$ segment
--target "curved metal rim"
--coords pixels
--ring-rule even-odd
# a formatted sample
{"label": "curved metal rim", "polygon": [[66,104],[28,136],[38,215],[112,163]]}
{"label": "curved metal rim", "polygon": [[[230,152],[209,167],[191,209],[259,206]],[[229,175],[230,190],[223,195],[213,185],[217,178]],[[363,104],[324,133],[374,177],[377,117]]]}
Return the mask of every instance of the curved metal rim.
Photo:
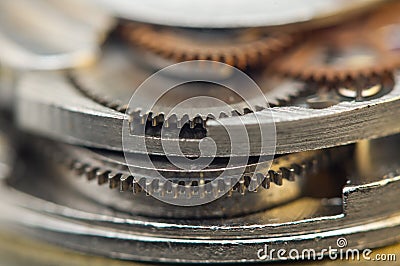
{"label": "curved metal rim", "polygon": [[[257,251],[267,245],[271,248],[300,249],[314,248],[318,254],[329,246],[336,247],[337,237],[346,237],[349,242],[347,248],[370,248],[394,243],[400,234],[400,225],[399,204],[392,201],[390,196],[396,196],[400,181],[400,175],[389,179],[376,181],[363,185],[346,186],[343,191],[344,207],[344,214],[307,219],[280,224],[255,224],[231,226],[201,225],[180,225],[180,221],[143,221],[139,219],[114,216],[84,212],[41,200],[2,186],[1,190],[6,199],[0,203],[0,208],[6,215],[2,219],[20,226],[24,226],[34,235],[52,242],[83,251],[124,259],[148,261],[179,262],[243,262],[260,261],[257,257]],[[370,209],[379,208],[383,210],[373,216],[367,211],[359,213],[363,205]],[[380,197],[382,202],[374,200],[375,197]],[[216,247],[221,252],[214,252]],[[386,194],[385,198],[379,196]]]}

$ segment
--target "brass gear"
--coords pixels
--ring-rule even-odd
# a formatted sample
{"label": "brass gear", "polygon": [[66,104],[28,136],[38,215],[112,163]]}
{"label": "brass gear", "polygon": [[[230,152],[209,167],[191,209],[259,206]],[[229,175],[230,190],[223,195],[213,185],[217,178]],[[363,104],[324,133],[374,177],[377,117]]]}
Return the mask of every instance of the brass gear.
{"label": "brass gear", "polygon": [[273,32],[266,32],[261,29],[219,30],[201,30],[177,28],[127,22],[121,26],[121,33],[124,39],[128,40],[131,44],[153,52],[164,58],[171,59],[176,62],[195,60],[211,60],[225,63],[243,70],[249,67],[262,65],[275,55],[293,44],[297,37],[293,34]]}
{"label": "brass gear", "polygon": [[362,80],[366,83],[370,83],[389,73],[400,66],[400,15],[400,2],[395,2],[386,5],[365,16],[360,19],[334,27],[312,32],[306,36],[301,44],[275,61],[271,65],[271,70],[285,75],[303,80],[311,80],[331,83],[338,82],[358,81]]}

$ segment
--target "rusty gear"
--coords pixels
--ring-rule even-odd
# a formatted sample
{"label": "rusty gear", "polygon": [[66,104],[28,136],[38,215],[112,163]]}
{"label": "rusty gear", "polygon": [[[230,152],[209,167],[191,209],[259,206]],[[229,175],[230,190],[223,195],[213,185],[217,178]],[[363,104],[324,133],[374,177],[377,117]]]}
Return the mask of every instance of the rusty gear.
{"label": "rusty gear", "polygon": [[375,79],[392,71],[400,66],[400,18],[398,14],[400,13],[400,3],[396,2],[385,6],[359,20],[333,28],[316,31],[306,37],[303,43],[273,63],[271,69],[287,76],[298,78],[304,80],[310,80],[331,82],[354,81],[362,79]]}
{"label": "rusty gear", "polygon": [[245,69],[251,66],[257,66],[263,64],[273,56],[293,44],[296,36],[283,33],[267,33],[259,29],[227,30],[196,30],[156,26],[134,23],[126,23],[121,28],[122,36],[134,45],[151,51],[163,57],[177,62],[193,60],[211,60],[225,63],[240,69]]}

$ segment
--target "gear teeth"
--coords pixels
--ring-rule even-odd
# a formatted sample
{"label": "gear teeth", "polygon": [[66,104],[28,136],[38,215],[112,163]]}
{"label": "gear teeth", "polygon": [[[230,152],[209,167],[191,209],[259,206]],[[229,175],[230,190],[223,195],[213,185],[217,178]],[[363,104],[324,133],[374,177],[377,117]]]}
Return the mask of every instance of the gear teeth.
{"label": "gear teeth", "polygon": [[[177,114],[173,114],[167,119],[170,127],[170,125],[176,125],[174,126],[178,127],[178,119],[176,115]],[[180,125],[179,126],[180,128]]]}
{"label": "gear teeth", "polygon": [[260,186],[262,187],[263,180],[268,179],[261,174],[261,173],[257,173],[256,175],[257,181],[256,179],[257,190]]}
{"label": "gear teeth", "polygon": [[194,120],[190,120],[189,124],[191,129],[194,129],[195,125],[195,121]]}
{"label": "gear teeth", "polygon": [[80,176],[84,174],[84,170],[86,166],[82,163],[77,161],[74,161],[71,166],[74,171],[74,173],[78,176]]}
{"label": "gear teeth", "polygon": [[226,192],[227,197],[232,197],[233,193],[233,188],[230,188],[227,193]]}
{"label": "gear teeth", "polygon": [[96,174],[95,176],[96,169],[88,165],[85,165],[83,168],[83,172],[82,174],[86,176],[87,180],[92,180],[96,179]]}
{"label": "gear teeth", "polygon": [[248,190],[254,192],[258,192],[258,188],[260,183],[258,179],[258,174],[251,176],[250,183],[248,187]]}
{"label": "gear teeth", "polygon": [[178,119],[180,122],[178,128],[181,128],[182,126],[190,121],[189,115],[185,114],[180,120],[178,117]]}
{"label": "gear teeth", "polygon": [[[111,189],[119,188],[121,192],[128,191],[132,191],[134,194],[146,191],[149,195],[156,194],[163,196],[167,194],[176,196],[183,195],[190,198],[192,196],[194,188],[198,187],[196,193],[200,194],[204,193],[209,194],[210,192],[213,196],[217,196],[222,192],[226,191],[233,183],[237,181],[236,177],[227,178],[213,182],[211,191],[201,191],[203,185],[211,182],[210,180],[188,181],[190,182],[181,181],[175,183],[157,179],[148,179],[143,177],[139,178],[134,178],[130,175],[126,175],[119,173],[113,173],[109,170],[101,170],[97,167],[90,167],[86,164],[74,162],[72,170],[80,176],[84,175],[89,181],[96,179],[98,184],[101,185],[108,183]],[[315,160],[307,166],[307,164],[294,164],[291,168],[281,167],[278,172],[270,169],[265,177],[261,172],[254,175],[247,175],[241,176],[236,184],[228,191],[228,195],[232,195],[233,191],[238,191],[243,196],[247,190],[256,192],[261,185],[264,189],[269,189],[273,183],[279,186],[283,185],[283,179],[290,181],[295,181],[295,176],[300,174],[305,175],[307,169],[311,169],[319,161]],[[300,172],[295,169],[301,169]]]}
{"label": "gear teeth", "polygon": [[191,199],[192,197],[192,184],[186,184],[184,188],[186,199]]}
{"label": "gear teeth", "polygon": [[[124,104],[119,101],[111,100],[107,97],[103,95],[99,95],[93,92],[96,90],[91,89],[92,84],[85,84],[85,81],[82,81],[76,73],[69,73],[68,78],[69,80],[80,93],[94,101],[106,107],[125,114],[128,114],[130,127],[133,133],[133,128],[137,125],[143,125],[155,127],[162,125],[168,127],[172,127],[180,128],[187,123],[190,123],[190,128],[194,129],[194,125],[199,124],[204,128],[208,119],[215,119],[216,117],[223,118],[233,116],[241,116],[241,115],[254,112],[248,107],[242,107],[229,113],[222,112],[219,114],[207,114],[197,115],[193,117],[189,117],[186,113],[179,117],[175,114],[171,114],[171,116],[165,117],[165,114],[161,113],[154,114],[151,112],[146,112],[143,110],[129,108],[128,104]],[[290,105],[291,101],[299,94],[296,90],[291,90],[289,95],[284,95],[283,98],[277,98],[273,94],[270,100],[270,106],[274,107]],[[261,111],[267,108],[266,106],[254,106],[254,111]],[[193,120],[200,120],[197,122],[193,122]]]}
{"label": "gear teeth", "polygon": [[112,189],[118,188],[120,185],[121,180],[122,176],[122,174],[113,175],[112,176],[110,171],[106,171],[101,174],[104,177],[102,178],[107,178],[109,184],[109,188]]}
{"label": "gear teeth", "polygon": [[241,177],[239,180],[238,184],[237,182],[238,186],[238,190],[241,195],[245,195],[245,181],[244,177]]}
{"label": "gear teeth", "polygon": [[[194,31],[187,36],[187,32],[180,33],[175,30],[173,31],[168,27],[158,27],[137,23],[127,22],[121,26],[119,31],[122,37],[134,46],[138,46],[162,57],[173,60],[177,62],[193,60],[212,60],[222,62],[234,66],[243,70],[253,66],[258,66],[264,63],[266,59],[275,54],[281,52],[294,43],[299,37],[294,34],[290,35],[286,34],[272,34],[266,35],[265,32],[249,30],[235,31],[230,31],[234,34],[225,38],[230,42],[225,41],[218,47],[214,46],[208,46],[197,38],[191,39],[191,34],[196,33],[199,37],[200,31]],[[158,45],[161,38],[163,45]],[[243,42],[244,38],[247,41]]]}
{"label": "gear teeth", "polygon": [[159,180],[158,185],[157,193],[162,197],[166,196],[165,195],[165,187],[166,181],[164,180]]}
{"label": "gear teeth", "polygon": [[[377,76],[383,77],[385,73],[395,71],[400,65],[400,58],[398,49],[394,49],[390,43],[386,41],[389,37],[389,31],[383,31],[383,29],[394,25],[399,25],[400,21],[398,16],[400,5],[395,0],[391,3],[382,7],[378,7],[372,12],[366,15],[362,21],[358,20],[353,21],[328,30],[324,29],[308,34],[302,43],[281,57],[272,62],[271,68],[276,72],[285,76],[300,79],[306,81],[315,81],[325,83],[335,83],[352,81],[357,82]],[[367,61],[359,60],[355,66],[354,54],[356,59],[359,55],[351,52],[360,47],[364,47],[363,57],[370,59]],[[349,64],[344,63],[347,59]]]}
{"label": "gear teeth", "polygon": [[167,128],[182,128],[183,125],[189,123],[189,128],[194,129],[197,125],[201,125],[204,129],[207,119],[214,119],[214,116],[211,114],[206,115],[204,119],[200,114],[191,119],[190,120],[189,115],[185,114],[179,120],[176,114],[173,114],[167,118],[165,118],[165,114],[161,113],[155,116],[150,112],[143,115],[140,114],[140,111],[130,112],[128,110],[130,126],[131,130],[133,130],[134,124],[147,125],[149,121],[151,126],[154,127],[161,125]]}
{"label": "gear teeth", "polygon": [[236,110],[232,110],[231,112],[231,116],[233,117],[242,115],[239,113],[240,112]]}
{"label": "gear teeth", "polygon": [[262,187],[266,189],[270,189],[271,180],[269,176],[268,176],[265,178],[264,179],[261,184]]}
{"label": "gear teeth", "polygon": [[[224,192],[228,192],[228,196],[234,192],[244,195],[247,191],[256,191],[260,188],[267,189],[271,189],[271,182],[280,187],[285,181],[292,182],[299,178],[316,173],[323,167],[327,166],[329,162],[336,161],[343,157],[343,152],[350,151],[349,147],[343,147],[344,150],[335,151],[336,149],[325,151],[309,151],[304,154],[296,154],[284,155],[274,159],[270,169],[267,173],[258,172],[251,174],[246,174],[240,177],[234,176],[218,179],[209,186],[203,186],[210,183],[212,179],[205,179],[204,175],[200,174],[198,178],[192,178],[169,176],[174,181],[168,182],[163,179],[154,178],[136,177],[125,173],[127,170],[117,163],[111,163],[109,167],[102,165],[100,161],[93,165],[89,162],[96,159],[91,159],[87,162],[81,162],[75,158],[83,153],[77,147],[71,148],[64,147],[67,151],[63,152],[62,146],[57,148],[43,149],[47,156],[62,166],[68,166],[68,170],[78,176],[82,176],[89,180],[96,180],[98,184],[103,185],[107,183],[111,189],[117,188],[121,191],[130,191],[135,194],[146,191],[150,195],[182,197],[190,198],[194,196],[205,197],[205,195],[217,196]],[[40,150],[46,144],[42,143],[37,146]]]}
{"label": "gear teeth", "polygon": [[178,198],[179,194],[179,187],[178,187],[179,185],[175,183],[172,183],[171,186],[171,191],[174,198]]}
{"label": "gear teeth", "polygon": [[224,184],[223,183],[224,187],[223,191],[226,191],[228,187],[227,197],[228,195],[228,197],[232,196],[233,192],[232,182],[232,178],[227,178],[223,180],[221,180]]}
{"label": "gear teeth", "polygon": [[183,127],[182,126],[181,120],[177,120],[176,122],[176,126],[178,129]]}
{"label": "gear teeth", "polygon": [[204,120],[203,123],[204,127],[205,125],[206,120],[207,120],[212,119],[210,120],[215,119],[217,118],[212,114],[208,114],[206,119],[205,118],[205,122]]}
{"label": "gear teeth", "polygon": [[155,127],[158,125],[158,122],[156,118],[152,118],[151,122],[152,120],[152,126]]}
{"label": "gear teeth", "polygon": [[125,191],[129,191],[132,190],[134,180],[132,176],[125,176],[125,175],[120,178],[120,190],[121,192]]}
{"label": "gear teeth", "polygon": [[295,179],[295,174],[294,169],[289,169],[285,167],[281,167],[280,170],[282,174],[282,177],[287,180],[290,181],[294,181]]}
{"label": "gear teeth", "polygon": [[105,175],[99,175],[95,174],[100,171],[99,170],[98,168],[94,168],[91,172],[92,176],[93,174],[93,179],[96,179],[97,177],[97,181],[98,185],[103,185],[107,183],[108,183],[109,179],[107,174]]}
{"label": "gear teeth", "polygon": [[212,182],[211,185],[212,191],[212,195],[215,199],[216,198],[218,197],[220,191],[219,190],[219,186],[218,181],[216,182]]}
{"label": "gear teeth", "polygon": [[132,183],[129,186],[129,191],[131,191],[134,193],[132,194],[137,194],[143,191],[142,186],[140,184],[140,179],[138,182],[137,179],[131,176],[129,177],[132,179],[130,179]]}
{"label": "gear teeth", "polygon": [[283,185],[282,174],[279,172],[275,172],[277,171],[270,170],[269,173],[270,179],[271,177],[272,182],[279,186],[282,186]]}
{"label": "gear teeth", "polygon": [[219,116],[219,118],[227,118],[228,116],[225,112],[221,112]]}
{"label": "gear teeth", "polygon": [[[101,185],[108,184],[108,186],[113,189],[116,184],[115,185],[115,181],[120,179],[121,174],[112,174],[112,173],[108,171],[104,171],[104,172],[99,173],[99,174],[97,177],[97,181],[99,185]],[[118,182],[117,187],[119,186],[119,181],[116,182]]]}
{"label": "gear teeth", "polygon": [[167,120],[164,121],[163,125],[165,128],[169,128],[170,127],[170,123],[168,118]]}
{"label": "gear teeth", "polygon": [[[98,95],[92,92],[89,87],[82,84],[82,81],[72,73],[67,77],[79,92],[96,102],[104,106],[119,112],[129,114],[129,121],[132,131],[135,124],[148,125],[148,121],[152,127],[164,124],[168,127],[176,125],[177,128],[182,128],[183,125],[189,122],[192,129],[194,124],[202,124],[205,129],[205,122],[209,119],[215,119],[216,117],[223,118],[233,116],[240,116],[244,114],[254,112],[247,107],[243,107],[243,110],[234,110],[229,114],[222,112],[218,115],[209,114],[202,116],[198,115],[191,119],[186,113],[179,118],[176,114],[173,114],[167,118],[165,118],[165,114],[161,113],[156,115],[150,112],[142,114],[142,110],[137,109],[131,110],[127,104],[123,104],[119,101],[115,101],[111,100],[107,97]],[[278,98],[268,99],[271,101],[270,106],[273,107],[289,105],[291,100],[296,97],[299,94],[295,91],[290,95],[284,95],[284,98]],[[254,106],[255,111],[262,111],[267,107],[261,106]],[[201,122],[194,123],[191,121],[201,118]],[[287,98],[291,99],[287,100]]]}

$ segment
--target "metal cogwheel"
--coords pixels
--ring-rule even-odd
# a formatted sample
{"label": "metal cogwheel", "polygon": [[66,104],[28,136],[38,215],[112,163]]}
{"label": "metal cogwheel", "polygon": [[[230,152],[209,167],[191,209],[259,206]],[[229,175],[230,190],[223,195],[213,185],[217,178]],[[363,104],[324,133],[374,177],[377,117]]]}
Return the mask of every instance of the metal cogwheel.
{"label": "metal cogwheel", "polygon": [[222,62],[236,67],[240,69],[245,69],[251,67],[256,67],[262,65],[273,57],[279,55],[285,48],[289,47],[294,43],[296,38],[294,34],[269,32],[261,29],[223,30],[205,30],[183,29],[134,23],[126,23],[121,26],[121,35],[133,45],[137,47],[141,47],[145,50],[149,50],[165,58],[170,59],[174,62],[178,62],[192,60],[210,60]]}
{"label": "metal cogwheel", "polygon": [[[99,185],[108,184],[111,189],[117,188],[121,191],[126,191],[154,193],[166,193],[166,192],[178,194],[177,187],[164,188],[159,185],[163,182],[154,172],[160,173],[162,177],[171,181],[175,184],[181,184],[185,186],[195,187],[201,184],[210,182],[216,178],[224,171],[232,171],[232,176],[235,168],[241,167],[241,165],[229,165],[227,159],[222,158],[218,159],[206,168],[197,170],[193,167],[186,167],[194,170],[182,170],[163,157],[156,156],[152,157],[153,168],[149,168],[142,161],[144,156],[139,154],[135,156],[135,165],[128,165],[122,153],[84,148],[63,144],[58,144],[41,141],[36,149],[50,159],[54,160],[79,176],[83,175],[88,180],[96,180]],[[283,180],[294,181],[298,178],[304,178],[308,175],[314,174],[325,167],[337,161],[350,156],[351,149],[346,147],[329,150],[318,150],[279,156],[273,160],[272,165],[268,162],[258,162],[258,158],[250,158],[243,174],[236,185],[232,187],[232,191],[236,191],[243,195],[249,189],[250,178],[254,177],[264,181],[259,185],[268,190],[272,184],[282,186]],[[224,187],[230,184],[228,176],[226,182],[218,183],[214,190],[224,191]],[[181,196],[189,197],[184,190]],[[132,169],[137,169],[133,173]]]}
{"label": "metal cogwheel", "polygon": [[[116,258],[147,261],[179,262],[200,262],[215,263],[244,261],[253,262],[262,260],[266,245],[277,250],[284,247],[304,249],[313,248],[319,256],[327,246],[335,247],[338,236],[346,239],[348,248],[360,248],[359,243],[368,240],[368,248],[394,243],[399,233],[400,221],[397,212],[399,205],[396,197],[399,185],[398,144],[398,135],[384,139],[357,144],[355,160],[362,161],[366,155],[370,161],[379,163],[370,165],[369,169],[360,168],[360,172],[353,167],[346,173],[349,177],[339,198],[326,199],[310,198],[301,198],[278,207],[243,216],[225,217],[213,217],[208,219],[166,218],[143,215],[131,215],[114,207],[106,208],[104,204],[97,201],[88,201],[88,195],[65,184],[50,170],[40,169],[44,165],[33,161],[25,161],[27,167],[19,167],[20,171],[0,187],[4,199],[0,204],[0,209],[8,215],[2,218],[5,223],[13,223],[14,228],[24,228],[25,233],[47,241],[87,252]],[[145,208],[170,213],[175,209],[170,206],[159,206],[150,200]],[[97,189],[97,197],[108,198],[115,202],[120,196]],[[228,256],[221,256],[212,251],[217,248]],[[254,201],[241,201],[242,208]],[[234,203],[237,210],[237,201],[224,201],[220,204]],[[40,193],[45,188],[56,193]],[[337,171],[334,176],[327,178],[324,182],[334,177],[339,178]],[[327,187],[317,186],[318,191]],[[364,177],[363,170],[370,174]],[[380,209],[379,213],[374,213],[374,209]],[[116,203],[122,204],[121,200]]]}
{"label": "metal cogwheel", "polygon": [[[201,124],[206,121],[208,117],[225,117],[241,115],[252,111],[265,109],[270,105],[275,106],[287,104],[305,90],[294,83],[284,81],[279,78],[266,78],[261,72],[255,78],[268,101],[257,99],[260,95],[251,91],[246,87],[239,87],[237,92],[214,83],[203,83],[195,82],[183,84],[160,97],[156,104],[151,106],[151,102],[154,98],[158,98],[157,91],[148,91],[138,103],[143,105],[134,106],[135,110],[128,110],[128,103],[137,88],[154,73],[140,61],[140,56],[132,53],[126,45],[111,43],[104,48],[103,55],[98,63],[91,67],[71,70],[69,76],[73,85],[86,96],[103,105],[120,112],[133,114],[135,122],[145,123],[149,119],[153,126],[166,122],[170,124],[185,124],[180,120],[190,121]],[[226,82],[235,82],[237,78],[236,73],[232,73],[231,69],[224,68],[221,74],[216,74],[216,79],[220,79]],[[180,82],[181,77],[166,76],[159,79],[153,86],[161,87],[165,84]],[[193,106],[193,102],[176,108],[178,104],[195,97],[202,97],[201,106]],[[206,69],[198,75],[211,75],[213,70]],[[218,104],[214,101],[208,101],[203,97],[207,97],[216,98],[222,102]],[[246,95],[247,101],[242,100],[242,95]],[[219,65],[214,70],[218,71]],[[164,115],[160,119],[160,114]]]}
{"label": "metal cogwheel", "polygon": [[[233,216],[243,215],[286,203],[300,197],[309,177],[328,167],[330,162],[339,161],[339,152],[310,152],[304,156],[296,154],[281,157],[275,160],[269,168],[270,162],[249,164],[243,174],[237,177],[233,166],[229,166],[222,162],[214,162],[205,169],[188,171],[178,168],[163,158],[153,158],[154,169],[148,169],[140,160],[141,156],[137,156],[136,165],[127,167],[123,154],[115,153],[110,156],[110,152],[88,150],[69,146],[61,146],[60,159],[55,173],[56,177],[86,196],[105,205],[124,212],[148,216],[182,218],[195,218]],[[162,199],[170,197],[176,199],[185,199],[210,197],[215,200],[207,205],[184,210],[167,208],[167,212],[153,198]],[[111,196],[116,190],[108,192],[109,188],[118,188],[126,193],[118,193],[118,200]],[[252,204],[239,208],[233,203],[241,199]],[[256,188],[251,188],[251,183],[253,178],[259,179],[260,186]],[[108,188],[102,185],[103,193],[98,193],[99,185],[108,184]],[[341,159],[344,154],[350,154],[351,148],[346,152],[341,152]],[[163,177],[155,176],[155,172],[160,173]],[[88,183],[86,179],[98,181]],[[223,198],[231,199],[231,203]],[[86,177],[83,181],[80,176]],[[228,173],[222,176],[222,172]]]}
{"label": "metal cogwheel", "polygon": [[281,57],[272,64],[271,69],[285,75],[305,80],[309,79],[333,83],[354,82],[353,86],[366,87],[381,77],[386,75],[396,69],[400,66],[400,55],[399,51],[400,43],[396,38],[400,25],[400,21],[398,15],[400,11],[400,6],[398,2],[394,2],[375,10],[369,14],[365,15],[363,19],[358,19],[335,27],[313,32],[308,35],[303,42],[292,50],[292,51]]}
{"label": "metal cogwheel", "polygon": [[[66,77],[47,74],[34,74],[26,75],[17,86],[17,119],[21,127],[72,143],[122,151],[121,136],[121,121],[128,120],[133,131],[137,125],[146,125],[149,153],[163,155],[160,144],[160,126],[176,125],[179,129],[187,122],[190,126],[184,130],[179,140],[167,138],[167,142],[181,144],[183,154],[187,156],[198,156],[198,145],[202,138],[211,137],[221,149],[217,156],[229,156],[227,138],[220,125],[211,119],[223,117],[228,125],[235,125],[235,119],[238,114],[251,135],[257,136],[257,116],[262,117],[261,125],[268,125],[275,123],[277,130],[277,153],[287,153],[328,147],[356,141],[362,138],[377,137],[397,132],[398,125],[394,123],[389,128],[380,117],[393,117],[397,115],[395,106],[398,99],[397,74],[387,73],[368,82],[368,88],[360,93],[365,99],[355,104],[349,102],[354,99],[360,100],[357,89],[352,86],[340,86],[337,93],[322,93],[321,84],[313,82],[298,82],[291,80],[271,77],[268,73],[253,73],[253,77],[260,86],[266,97],[274,108],[266,108],[265,101],[259,102],[259,97],[254,97],[256,108],[252,108],[235,95],[216,86],[189,85],[180,87],[175,93],[165,96],[157,106],[149,108],[148,103],[156,96],[150,92],[135,106],[135,110],[127,110],[128,100],[140,83],[153,72],[141,61],[139,56],[123,45],[114,48],[112,42],[104,46],[104,53],[98,64],[88,68],[72,70]],[[191,105],[171,111],[174,105],[184,99],[203,94],[221,99],[229,103],[226,110],[221,110],[222,106],[213,106],[215,103],[201,107]],[[251,150],[250,155],[257,156],[259,151],[258,136],[250,140]],[[328,135],[323,140],[317,132],[332,128],[333,123],[337,134]],[[212,69],[203,73],[223,79],[229,79],[229,73],[215,73]],[[363,136],[353,129],[353,120],[359,121],[365,129]],[[167,77],[159,82],[169,82],[179,77]],[[65,126],[64,121],[75,124],[75,126]],[[41,86],[42,82],[53,85],[48,87]],[[360,118],[368,115],[369,121]],[[57,92],[51,89],[58,86]],[[129,152],[138,152],[134,148]],[[378,111],[381,107],[386,111]],[[241,88],[245,93],[247,88]],[[188,143],[185,139],[193,140]],[[256,116],[251,112],[256,111]],[[33,90],[40,92],[36,94]]]}
{"label": "metal cogwheel", "polygon": [[[276,125],[277,140],[276,153],[281,154],[330,147],[353,142],[361,139],[378,137],[392,134],[398,132],[400,125],[397,120],[400,88],[398,81],[398,74],[395,74],[394,85],[389,86],[389,92],[379,97],[353,102],[348,99],[344,101],[335,101],[330,105],[331,97],[311,100],[311,106],[320,100],[323,108],[310,108],[306,98],[293,106],[268,108],[267,112],[273,116],[273,120],[267,117],[259,120],[252,113],[244,114],[241,118],[247,130],[254,138],[250,138],[250,156],[259,156],[260,144],[258,140],[259,124],[268,125],[272,123]],[[17,89],[17,103],[16,109],[17,121],[20,127],[56,139],[71,143],[122,151],[121,133],[123,129],[123,121],[129,121],[129,115],[114,110],[108,107],[94,102],[80,93],[69,79],[57,74],[34,74],[26,75],[21,81]],[[216,156],[227,156],[230,145],[224,129],[220,124],[208,119],[205,124],[206,131],[201,131],[198,138],[196,134],[188,135],[192,141],[188,142],[183,139],[164,139],[171,143],[179,143],[183,154],[187,156],[199,156],[198,148],[202,137],[211,137],[221,149]],[[165,154],[161,144],[161,138],[154,134],[149,134],[146,140],[149,153],[161,155]],[[233,117],[223,118],[225,124],[234,126],[237,122],[237,118]],[[286,88],[291,89],[295,86],[301,86],[301,83],[286,83]],[[324,138],[320,137],[320,132],[324,132]],[[133,148],[127,152],[137,152]],[[330,107],[324,108],[327,102]],[[361,133],[358,128],[364,128]],[[50,86],[41,86],[46,83]],[[385,122],[391,120],[390,124]]]}

